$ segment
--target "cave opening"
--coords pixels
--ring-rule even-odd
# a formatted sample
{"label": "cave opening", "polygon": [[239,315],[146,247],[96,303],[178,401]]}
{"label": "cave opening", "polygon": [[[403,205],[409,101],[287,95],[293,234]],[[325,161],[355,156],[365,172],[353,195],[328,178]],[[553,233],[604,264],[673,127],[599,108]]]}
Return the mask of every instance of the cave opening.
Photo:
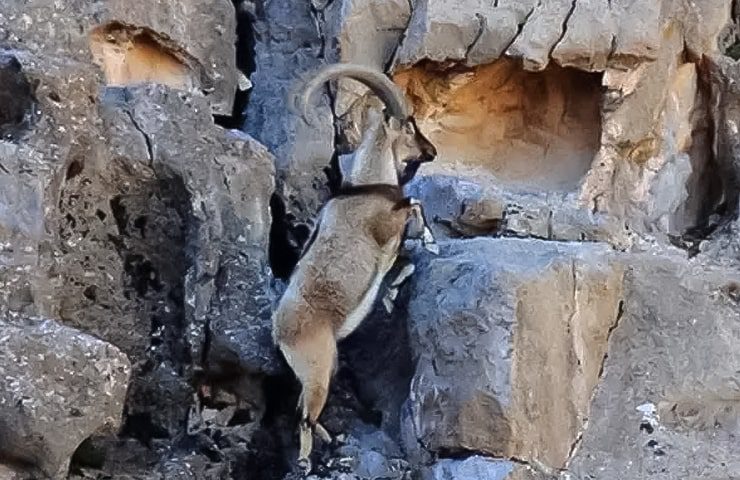
{"label": "cave opening", "polygon": [[112,86],[124,86],[142,83],[158,83],[185,90],[191,89],[198,84],[198,76],[192,67],[197,62],[171,41],[147,28],[128,25],[118,22],[110,22],[94,29],[90,35],[90,47],[94,60],[103,70],[107,85]]}
{"label": "cave opening", "polygon": [[503,58],[492,63],[471,68],[459,65],[447,65],[426,61],[394,74],[394,81],[402,87],[414,108],[414,113],[421,130],[438,147],[438,159],[427,168],[428,172],[442,171],[459,175],[492,175],[498,183],[511,188],[532,191],[567,191],[575,189],[590,167],[599,147],[601,132],[602,74],[585,72],[552,64],[541,72],[524,71],[519,61]]}

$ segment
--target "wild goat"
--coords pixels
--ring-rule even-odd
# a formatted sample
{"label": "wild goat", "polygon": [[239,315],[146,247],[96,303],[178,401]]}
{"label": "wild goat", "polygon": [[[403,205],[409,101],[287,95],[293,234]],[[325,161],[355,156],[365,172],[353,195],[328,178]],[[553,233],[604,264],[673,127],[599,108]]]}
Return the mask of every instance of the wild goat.
{"label": "wild goat", "polygon": [[[332,438],[317,421],[326,403],[330,381],[337,363],[337,342],[354,331],[371,310],[385,276],[396,261],[404,236],[420,239],[429,250],[436,252],[436,244],[426,224],[419,202],[403,196],[402,185],[412,178],[421,163],[433,160],[436,155],[434,147],[416,128],[402,92],[382,73],[357,65],[339,64],[324,68],[307,84],[301,100],[305,107],[313,92],[328,80],[344,77],[355,79],[368,86],[387,106],[387,116],[379,112],[370,113],[370,125],[352,159],[341,167],[343,180],[341,189],[321,210],[311,235],[273,316],[273,339],[303,386],[298,406],[301,410],[299,465],[310,471],[309,456],[313,447],[313,432],[329,442]],[[405,268],[391,284],[394,289],[413,269]]]}

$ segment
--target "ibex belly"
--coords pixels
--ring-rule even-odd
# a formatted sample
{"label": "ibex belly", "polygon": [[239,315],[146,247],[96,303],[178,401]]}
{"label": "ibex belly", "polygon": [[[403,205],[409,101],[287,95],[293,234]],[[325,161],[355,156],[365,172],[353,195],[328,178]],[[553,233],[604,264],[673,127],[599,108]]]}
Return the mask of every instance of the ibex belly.
{"label": "ibex belly", "polygon": [[341,340],[351,334],[369,314],[377,297],[384,278],[393,265],[397,257],[396,253],[389,258],[379,264],[369,288],[362,297],[358,305],[347,317],[341,327],[336,333],[337,340]]}

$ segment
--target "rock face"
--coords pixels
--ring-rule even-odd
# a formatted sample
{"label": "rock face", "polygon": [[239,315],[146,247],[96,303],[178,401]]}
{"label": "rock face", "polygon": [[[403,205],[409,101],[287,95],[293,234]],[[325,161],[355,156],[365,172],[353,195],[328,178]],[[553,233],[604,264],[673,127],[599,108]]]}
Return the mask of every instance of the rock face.
{"label": "rock face", "polygon": [[[685,261],[682,257],[642,254],[634,257],[625,280],[626,293],[622,318],[611,339],[603,379],[594,398],[588,427],[569,467],[576,477],[583,477],[598,469],[605,479],[617,474],[629,478],[731,478],[740,472],[740,449],[735,438],[740,431],[739,389],[737,384],[740,361],[738,354],[738,270],[712,267]],[[679,459],[691,458],[690,463]]]}
{"label": "rock face", "polygon": [[[420,447],[428,453],[471,451],[485,452],[499,457],[520,459],[545,465],[553,469],[563,468],[589,414],[590,395],[598,382],[609,333],[618,320],[622,290],[622,270],[603,246],[580,246],[538,241],[477,239],[445,245],[439,258],[427,259],[418,271],[409,306],[409,326],[416,367],[406,408],[408,428],[415,436],[404,443],[408,451]],[[542,377],[531,372],[548,372]]]}
{"label": "rock face", "polygon": [[316,447],[311,478],[366,479],[733,478],[738,475],[738,297],[740,181],[739,106],[740,17],[732,0],[498,0],[494,2],[427,0],[202,1],[82,0],[63,2],[5,0],[0,7],[0,447],[0,478],[145,479],[295,479],[295,405],[300,392],[271,340],[270,314],[309,234],[316,213],[335,185],[338,159],[355,148],[367,114],[379,101],[356,82],[344,79],[316,92],[309,125],[288,107],[294,91],[320,66],[341,60],[383,69],[406,94],[419,129],[435,143],[439,156],[421,169],[406,191],[421,200],[443,251],[437,257],[410,249],[418,271],[400,291],[392,314],[377,306],[358,331],[341,344],[337,372],[322,421],[337,441]]}
{"label": "rock face", "polygon": [[207,94],[210,107],[215,114],[231,114],[237,83],[235,48],[236,19],[233,5],[227,0],[208,2],[193,0],[186,3],[167,0],[135,4],[122,0],[106,0],[102,2],[79,1],[53,4],[43,1],[28,2],[12,0],[4,3],[0,18],[0,37],[8,47],[24,49],[53,56],[61,56],[86,63],[92,58],[103,70],[106,84],[120,86],[152,81],[178,87],[197,90]]}
{"label": "rock face", "polygon": [[0,321],[0,356],[3,360],[0,368],[0,458],[34,466],[43,474],[55,479],[65,479],[70,458],[80,443],[92,434],[105,429],[115,431],[120,425],[126,391],[132,367],[125,355],[114,346],[76,330],[45,319],[3,317]]}
{"label": "rock face", "polygon": [[310,78],[310,72],[324,64],[327,41],[315,27],[319,14],[310,2],[295,3],[289,0],[279,0],[256,8],[254,16],[255,48],[256,70],[251,76],[253,87],[246,113],[245,131],[267,146],[277,157],[276,165],[280,183],[281,194],[289,212],[302,222],[310,220],[327,197],[328,191],[323,185],[326,179],[324,168],[328,167],[333,153],[333,136],[332,118],[328,95],[317,94],[315,99],[314,124],[308,125],[301,118],[290,112],[286,101],[299,84],[301,77]]}

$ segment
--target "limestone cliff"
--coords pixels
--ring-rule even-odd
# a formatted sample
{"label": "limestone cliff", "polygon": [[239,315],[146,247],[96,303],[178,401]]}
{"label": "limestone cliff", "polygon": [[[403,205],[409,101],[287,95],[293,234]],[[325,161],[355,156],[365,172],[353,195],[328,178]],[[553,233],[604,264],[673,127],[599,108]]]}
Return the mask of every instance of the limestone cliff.
{"label": "limestone cliff", "polygon": [[0,6],[0,480],[60,479],[298,479],[294,464],[296,383],[270,339],[270,316],[318,210],[331,192],[337,157],[355,149],[370,94],[350,79],[331,84],[315,100],[311,125],[288,108],[291,90],[323,63],[356,62],[385,71],[407,95],[419,127],[438,149],[438,159],[422,167],[407,191],[422,200],[442,250],[438,256],[414,251],[416,271],[400,293],[392,315],[377,307],[359,330],[340,345],[340,364],[322,421],[336,441],[317,447],[311,479],[740,479],[740,140],[740,3],[730,0],[71,0],[3,0]]}

